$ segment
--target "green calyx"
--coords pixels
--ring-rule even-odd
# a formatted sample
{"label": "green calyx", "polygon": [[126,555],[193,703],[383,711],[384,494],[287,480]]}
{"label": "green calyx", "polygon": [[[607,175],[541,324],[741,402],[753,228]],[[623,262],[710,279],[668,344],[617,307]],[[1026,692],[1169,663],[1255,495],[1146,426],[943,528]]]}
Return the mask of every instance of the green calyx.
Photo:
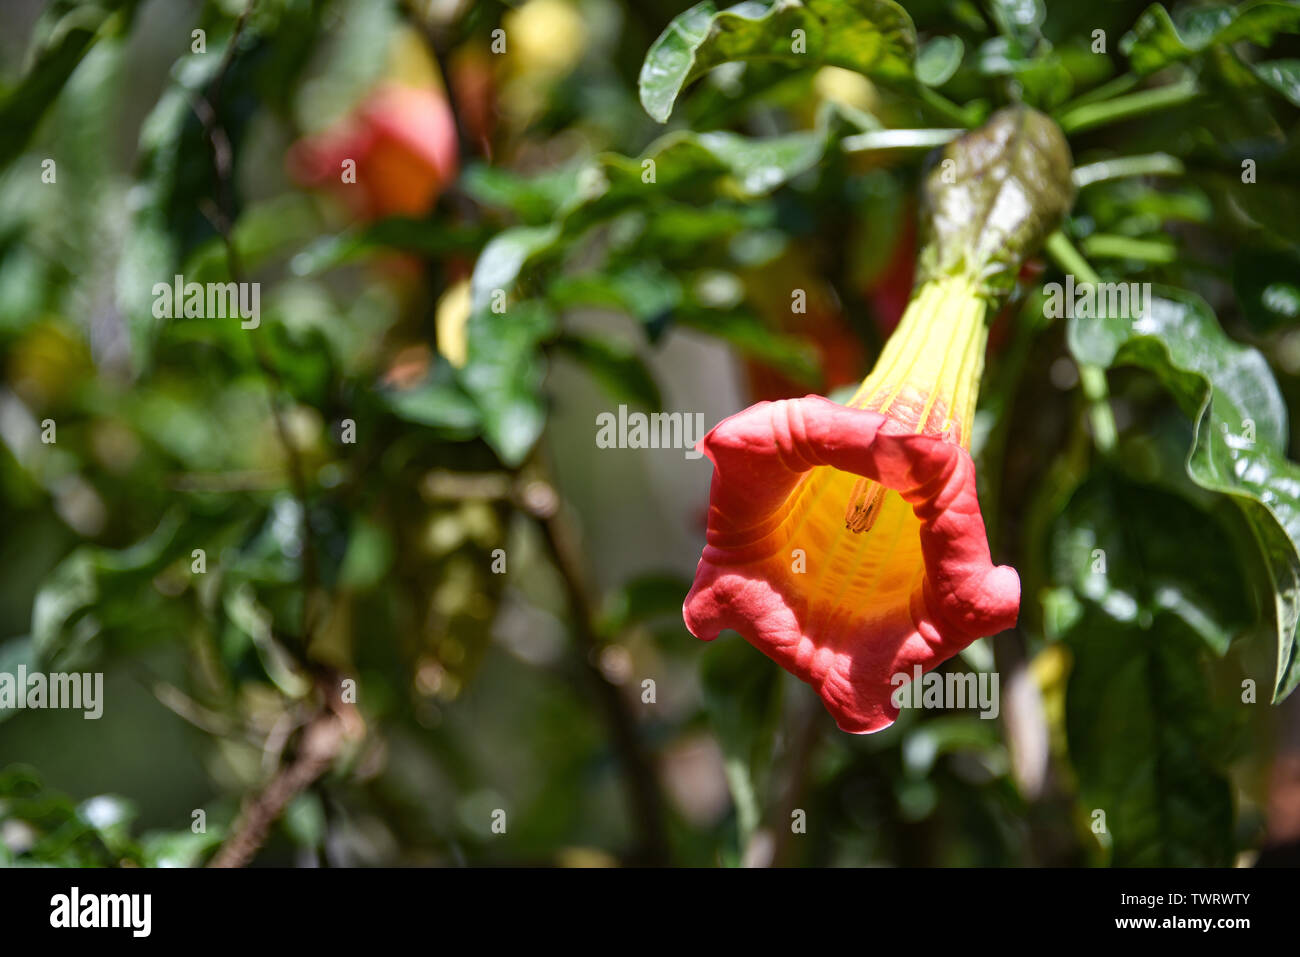
{"label": "green calyx", "polygon": [[922,187],[922,250],[918,265],[917,283],[962,273],[977,280],[980,293],[994,299],[1010,293],[1022,264],[1060,224],[1074,201],[1071,151],[1059,127],[1047,116],[1023,105],[996,111],[984,125],[961,136],[942,149],[927,172]]}

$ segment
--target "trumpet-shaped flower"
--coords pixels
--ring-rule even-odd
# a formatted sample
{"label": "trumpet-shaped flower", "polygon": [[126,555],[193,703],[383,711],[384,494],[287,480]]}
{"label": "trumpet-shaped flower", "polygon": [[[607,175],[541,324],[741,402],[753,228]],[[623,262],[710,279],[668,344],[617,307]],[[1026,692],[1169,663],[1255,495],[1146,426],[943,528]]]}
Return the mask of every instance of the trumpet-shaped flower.
{"label": "trumpet-shaped flower", "polygon": [[1013,626],[1019,610],[1020,584],[1013,568],[993,566],[975,490],[975,468],[967,451],[986,338],[986,301],[972,280],[954,276],[922,285],[876,365],[847,407],[816,396],[758,404],[722,422],[699,443],[714,464],[706,545],[683,612],[691,633],[708,641],[729,627],[817,690],[842,730],[864,734],[890,725],[899,713],[891,698],[903,675],[935,667],[976,639]]}
{"label": "trumpet-shaped flower", "polygon": [[1069,148],[1058,127],[1043,114],[1020,105],[996,112],[984,126],[953,141],[927,175],[922,192],[924,244],[917,261],[921,280],[875,366],[846,407],[815,396],[754,405],[720,424],[699,443],[714,464],[706,544],[683,610],[686,626],[707,641],[730,627],[816,690],[842,729],[860,734],[886,728],[898,715],[893,693],[918,672],[934,668],[976,640],[1015,625],[1021,585],[1014,569],[993,565],[976,493],[975,469],[968,450],[987,337],[986,316],[992,303],[1011,289],[1023,262],[1059,224],[1073,199]]}

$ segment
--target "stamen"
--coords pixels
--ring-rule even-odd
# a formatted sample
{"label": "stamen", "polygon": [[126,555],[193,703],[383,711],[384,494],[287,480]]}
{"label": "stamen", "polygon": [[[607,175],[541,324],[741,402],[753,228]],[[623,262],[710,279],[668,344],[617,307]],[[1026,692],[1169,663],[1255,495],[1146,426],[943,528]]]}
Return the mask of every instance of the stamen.
{"label": "stamen", "polygon": [[868,479],[859,477],[850,496],[845,516],[846,528],[855,533],[861,533],[871,530],[880,515],[887,489],[878,483]]}

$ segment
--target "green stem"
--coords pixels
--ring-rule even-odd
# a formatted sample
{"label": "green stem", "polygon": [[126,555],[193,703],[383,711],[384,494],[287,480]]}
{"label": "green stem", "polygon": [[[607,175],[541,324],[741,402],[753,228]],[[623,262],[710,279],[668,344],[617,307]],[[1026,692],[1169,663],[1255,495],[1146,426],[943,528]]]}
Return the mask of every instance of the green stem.
{"label": "green stem", "polygon": [[960,129],[885,129],[864,132],[845,138],[840,145],[844,152],[858,152],[885,149],[912,149],[919,148],[928,149],[948,143],[960,136],[964,131]]}
{"label": "green stem", "polygon": [[1080,107],[1111,99],[1127,92],[1139,83],[1140,78],[1133,73],[1125,73],[1083,94],[1062,106],[1056,111],[1058,115],[1063,115]]}
{"label": "green stem", "polygon": [[[1080,382],[1083,393],[1089,405],[1089,416],[1092,427],[1094,442],[1098,450],[1107,455],[1114,451],[1117,444],[1118,430],[1109,401],[1108,385],[1104,368],[1090,363],[1080,363]],[[1045,245],[1046,253],[1066,272],[1075,275],[1079,281],[1094,284],[1100,282],[1100,276],[1074,247],[1063,233],[1058,230],[1049,237]]]}
{"label": "green stem", "polygon": [[1076,187],[1083,188],[1097,183],[1135,176],[1156,175],[1180,175],[1185,171],[1182,162],[1175,157],[1165,153],[1158,152],[1110,159],[1075,167],[1072,174],[1072,179]]}
{"label": "green stem", "polygon": [[1199,95],[1196,83],[1190,80],[1139,92],[1105,101],[1073,108],[1061,114],[1057,122],[1067,134],[1074,133],[1189,102]]}
{"label": "green stem", "polygon": [[1172,242],[1157,240],[1141,240],[1125,236],[1105,234],[1092,234],[1083,241],[1084,252],[1088,255],[1099,258],[1122,259],[1133,259],[1151,263],[1164,264],[1174,262],[1177,258],[1177,249]]}
{"label": "green stem", "polygon": [[950,122],[965,129],[972,127],[975,123],[972,112],[959,106],[928,86],[918,85],[917,92],[921,101],[926,108]]}

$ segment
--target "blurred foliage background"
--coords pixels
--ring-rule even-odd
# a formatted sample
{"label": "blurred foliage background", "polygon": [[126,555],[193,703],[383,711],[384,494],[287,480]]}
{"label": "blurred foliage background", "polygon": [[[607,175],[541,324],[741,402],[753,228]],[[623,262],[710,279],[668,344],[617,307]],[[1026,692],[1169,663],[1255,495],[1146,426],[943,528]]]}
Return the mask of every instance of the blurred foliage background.
{"label": "blurred foliage background", "polygon": [[[666,0],[55,0],[0,8],[0,670],[103,671],[105,712],[0,711],[0,864],[555,864],[1016,865],[1249,864],[1300,841],[1300,723],[1293,688],[1300,569],[1300,474],[1287,459],[1300,385],[1300,6],[1286,2],[1045,4],[1042,0],[838,0],[748,5],[745,23],[711,35],[712,7],[693,8],[670,34],[719,67],[694,81],[656,40],[684,5]],[[710,466],[674,450],[597,449],[595,416],[619,407],[702,413],[708,426],[756,399],[840,390],[864,375],[908,300],[916,254],[916,189],[929,147],[1012,101],[1050,112],[1070,137],[1080,194],[1057,244],[1031,264],[993,328],[974,446],[995,561],[1015,565],[1025,586],[1021,625],[944,665],[1002,675],[1002,713],[906,711],[887,732],[841,735],[811,693],[734,635],[704,646],[685,632],[679,611],[701,548]],[[1124,333],[1044,318],[1042,282],[1095,274],[1163,289],[1154,324]],[[260,320],[157,317],[154,284],[259,282]],[[809,26],[807,52],[789,55],[790,23]],[[1118,435],[1099,444],[1095,414],[1107,408]],[[807,313],[791,314],[793,289],[807,291]]]}

